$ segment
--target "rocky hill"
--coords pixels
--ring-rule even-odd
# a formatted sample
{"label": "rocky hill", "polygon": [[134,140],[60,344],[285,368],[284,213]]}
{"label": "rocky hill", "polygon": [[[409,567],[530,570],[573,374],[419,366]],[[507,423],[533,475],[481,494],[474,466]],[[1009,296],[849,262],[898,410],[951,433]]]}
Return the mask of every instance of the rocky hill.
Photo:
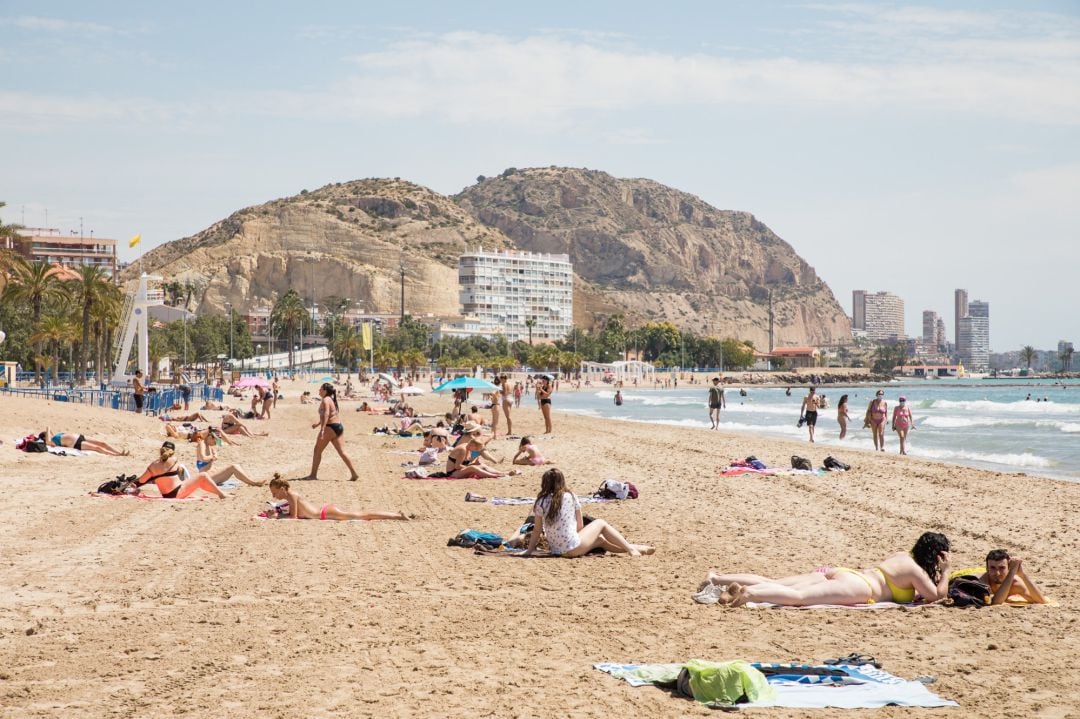
{"label": "rocky hill", "polygon": [[241,210],[196,235],[162,245],[143,256],[143,268],[195,286],[198,312],[222,311],[227,301],[240,310],[273,301],[292,286],[305,298],[341,295],[368,312],[397,312],[399,304],[399,262],[406,267],[407,312],[446,314],[458,312],[456,260],[465,249],[518,249],[569,254],[575,269],[575,323],[587,327],[614,313],[623,313],[634,324],[650,320],[668,320],[693,331],[753,340],[758,347],[768,346],[768,294],[773,296],[777,345],[835,343],[850,338],[849,322],[827,286],[788,244],[748,213],[718,210],[692,195],[643,179],[619,179],[602,172],[562,168],[511,170],[478,183],[451,199],[404,180],[371,179],[340,183]]}
{"label": "rocky hill", "polygon": [[636,320],[666,320],[695,331],[753,340],[758,347],[768,347],[768,297],[773,294],[776,345],[829,344],[850,339],[850,322],[828,287],[792,248],[750,213],[716,209],[695,196],[646,179],[619,179],[601,171],[561,168],[510,170],[468,188],[454,198],[458,204],[486,225],[507,235],[519,249],[569,254],[580,283],[575,294],[575,320],[584,325],[617,310]]}
{"label": "rocky hill", "polygon": [[[227,301],[240,311],[275,300],[292,287],[307,301],[334,295],[350,299],[366,312],[398,312],[400,299],[400,264],[405,264],[407,312],[455,314],[459,307],[456,264],[458,256],[468,247],[510,248],[504,235],[481,224],[449,199],[420,186],[400,180],[371,179],[340,183],[240,210],[196,235],[156,247],[143,256],[143,268],[175,281],[192,283],[197,289],[193,302],[200,312],[222,312]],[[126,277],[134,277],[134,265]]]}

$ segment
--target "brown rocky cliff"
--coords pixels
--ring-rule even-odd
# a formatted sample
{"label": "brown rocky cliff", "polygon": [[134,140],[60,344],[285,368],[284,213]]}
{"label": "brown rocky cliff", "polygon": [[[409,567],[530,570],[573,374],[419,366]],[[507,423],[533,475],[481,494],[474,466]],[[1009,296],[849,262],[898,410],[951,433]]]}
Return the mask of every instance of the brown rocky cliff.
{"label": "brown rocky cliff", "polygon": [[536,168],[510,171],[467,188],[453,199],[480,221],[508,236],[522,250],[569,254],[580,282],[575,292],[575,322],[588,326],[615,312],[623,312],[634,322],[663,319],[697,332],[752,340],[759,349],[768,347],[768,295],[773,294],[776,345],[824,345],[850,342],[850,322],[828,287],[794,249],[749,213],[719,210],[696,197],[645,179],[620,179],[603,172],[568,168]]}

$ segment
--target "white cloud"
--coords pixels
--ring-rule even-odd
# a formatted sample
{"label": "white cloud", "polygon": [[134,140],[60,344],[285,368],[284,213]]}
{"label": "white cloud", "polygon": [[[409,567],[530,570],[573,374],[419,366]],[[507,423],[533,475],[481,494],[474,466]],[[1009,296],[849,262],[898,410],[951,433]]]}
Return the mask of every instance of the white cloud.
{"label": "white cloud", "polygon": [[125,34],[126,31],[110,26],[94,22],[70,20],[35,16],[9,16],[0,18],[0,25],[10,26],[25,30],[78,34]]}

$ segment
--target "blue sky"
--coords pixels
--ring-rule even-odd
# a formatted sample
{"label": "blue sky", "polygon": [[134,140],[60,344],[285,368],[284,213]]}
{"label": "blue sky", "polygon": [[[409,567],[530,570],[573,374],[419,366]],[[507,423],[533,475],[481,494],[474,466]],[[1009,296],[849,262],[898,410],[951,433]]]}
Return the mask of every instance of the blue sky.
{"label": "blue sky", "polygon": [[850,314],[851,289],[889,290],[905,298],[908,334],[919,334],[923,308],[943,314],[952,340],[952,290],[958,286],[991,303],[991,343],[995,352],[1080,339],[1074,275],[1080,254],[1080,2],[925,3],[547,2],[541,8],[512,3],[250,3],[0,2],[0,196],[6,221],[60,227],[123,239],[142,232],[144,249],[197,232],[237,209],[337,181],[380,176],[406,178],[448,194],[510,166],[568,165],[654,179],[700,196],[719,208],[752,211],[815,267]]}

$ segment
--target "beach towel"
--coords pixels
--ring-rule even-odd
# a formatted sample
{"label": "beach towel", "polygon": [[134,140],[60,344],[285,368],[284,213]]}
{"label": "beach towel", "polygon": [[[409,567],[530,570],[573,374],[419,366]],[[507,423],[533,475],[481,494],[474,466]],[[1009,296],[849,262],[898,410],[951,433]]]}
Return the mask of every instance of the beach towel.
{"label": "beach towel", "polygon": [[[531,505],[535,503],[536,497],[492,497],[487,501],[494,505]],[[614,502],[619,500],[598,497],[594,496],[577,496],[579,503],[601,503]]]}
{"label": "beach towel", "polygon": [[[772,707],[795,708],[875,708],[893,705],[913,707],[955,707],[957,703],[937,696],[920,682],[905,680],[870,665],[842,665],[816,667],[812,665],[752,663],[751,665],[766,674],[769,686],[777,690],[774,698],[732,705],[738,708],[757,708]],[[594,668],[623,680],[632,686],[657,685],[672,685],[685,664],[628,664],[598,663]],[[835,677],[837,669],[842,670],[845,676]],[[785,667],[793,669],[790,675],[782,671]],[[821,675],[812,674],[813,669],[820,669]],[[714,704],[710,706],[732,706]]]}
{"label": "beach towel", "polygon": [[[356,519],[351,520],[333,520],[332,523],[335,524],[360,523],[365,523],[370,520]],[[293,521],[311,521],[318,522],[321,520],[309,520],[297,518],[298,519],[288,518],[280,518],[272,520],[276,522]],[[259,514],[252,517],[251,519],[267,521],[269,519],[263,514]]]}
{"label": "beach towel", "polygon": [[727,477],[731,477],[747,475],[768,476],[797,476],[802,475],[823,476],[827,474],[825,470],[820,469],[816,470],[806,470],[773,468],[769,468],[762,470],[747,466],[729,466],[720,470],[721,476]]}
{"label": "beach towel", "polygon": [[791,606],[774,604],[766,602],[749,602],[742,606],[751,609],[784,609],[807,610],[832,609],[855,610],[917,609],[929,607],[942,606],[938,604],[899,603],[884,601],[868,604],[843,605],[831,604],[821,604],[801,606]]}
{"label": "beach towel", "polygon": [[71,447],[53,446],[49,446],[47,449],[48,453],[58,456],[82,456],[95,455],[98,453],[85,450],[78,450]]}
{"label": "beach towel", "polygon": [[[506,477],[487,478],[485,477],[463,477],[435,476],[435,474],[426,474],[424,468],[409,469],[402,479],[410,480],[447,480],[451,481],[458,480],[481,479],[505,479]],[[436,474],[444,474],[440,472]]]}
{"label": "beach towel", "polygon": [[127,494],[120,495],[102,494],[95,492],[90,492],[89,496],[105,499],[119,499],[117,500],[129,499],[145,501],[159,501],[175,503],[180,502],[188,502],[217,499],[216,497],[205,495],[196,496],[179,499],[175,498],[169,499],[158,496],[139,495]]}

